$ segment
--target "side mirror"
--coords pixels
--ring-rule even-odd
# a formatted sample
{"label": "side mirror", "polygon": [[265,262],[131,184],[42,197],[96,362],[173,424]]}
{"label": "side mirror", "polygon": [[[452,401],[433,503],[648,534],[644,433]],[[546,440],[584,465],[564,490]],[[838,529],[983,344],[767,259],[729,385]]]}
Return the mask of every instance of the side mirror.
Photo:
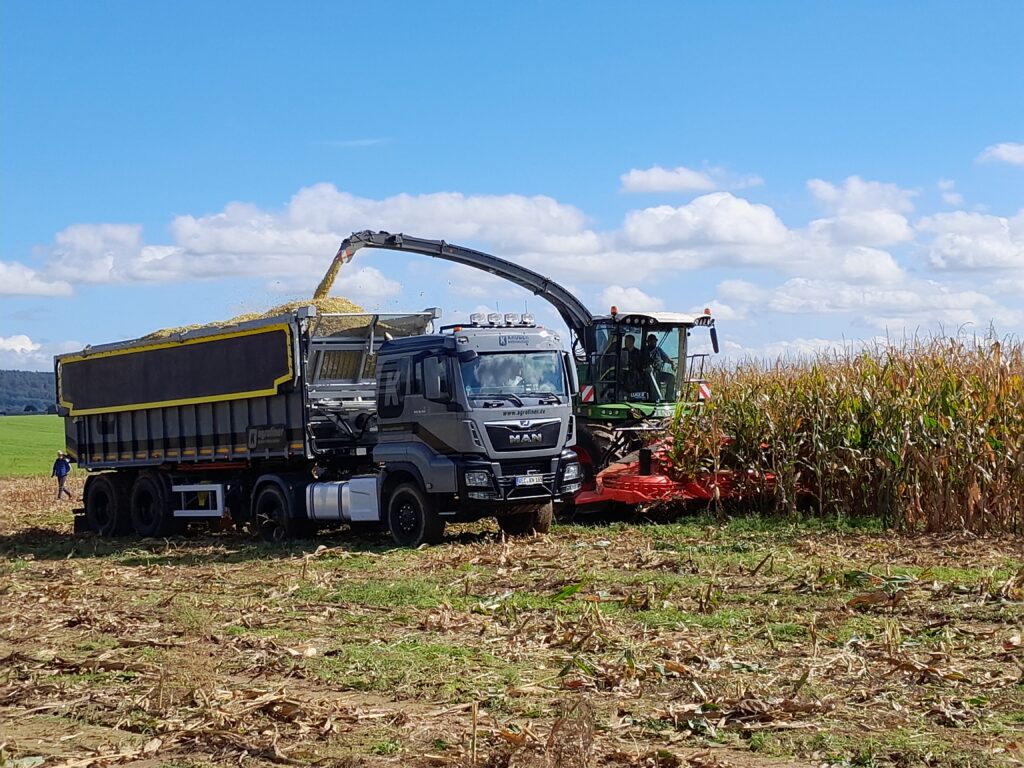
{"label": "side mirror", "polygon": [[709,330],[710,334],[711,341],[714,353],[718,354],[720,351],[719,342],[716,328],[712,325]]}
{"label": "side mirror", "polygon": [[569,390],[570,397],[576,396],[579,392],[579,385],[577,372],[573,356],[567,352],[562,352],[563,362],[566,369],[566,375],[568,376]]}
{"label": "side mirror", "polygon": [[424,387],[425,397],[429,400],[444,402],[450,400],[450,393],[448,388],[445,367],[443,361],[436,357],[427,357],[423,363]]}

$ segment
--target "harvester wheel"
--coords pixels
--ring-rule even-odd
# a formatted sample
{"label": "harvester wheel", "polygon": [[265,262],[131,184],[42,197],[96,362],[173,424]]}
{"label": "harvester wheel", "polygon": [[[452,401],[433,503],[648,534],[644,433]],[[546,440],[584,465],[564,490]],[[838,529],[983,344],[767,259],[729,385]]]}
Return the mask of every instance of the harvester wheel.
{"label": "harvester wheel", "polygon": [[438,515],[421,489],[415,483],[405,483],[396,487],[392,492],[387,503],[387,522],[393,538],[400,546],[417,547],[424,543],[435,544],[442,542],[446,522]]}
{"label": "harvester wheel", "polygon": [[99,474],[89,478],[85,491],[85,517],[90,529],[102,537],[112,537],[124,535],[128,529],[127,507],[123,484],[111,474]]}
{"label": "harvester wheel", "polygon": [[143,473],[136,479],[132,489],[129,508],[132,529],[139,537],[162,537],[177,533],[180,526],[173,516],[169,495],[158,477]]}
{"label": "harvester wheel", "polygon": [[618,458],[609,455],[609,449],[614,440],[615,433],[613,428],[599,424],[580,424],[577,437],[576,450],[580,458],[584,474],[585,489],[588,481],[592,484],[597,474],[608,465],[610,459]]}
{"label": "harvester wheel", "polygon": [[535,506],[528,512],[499,516],[497,519],[499,526],[503,532],[511,536],[521,536],[537,533],[544,534],[550,531],[554,513],[552,501]]}

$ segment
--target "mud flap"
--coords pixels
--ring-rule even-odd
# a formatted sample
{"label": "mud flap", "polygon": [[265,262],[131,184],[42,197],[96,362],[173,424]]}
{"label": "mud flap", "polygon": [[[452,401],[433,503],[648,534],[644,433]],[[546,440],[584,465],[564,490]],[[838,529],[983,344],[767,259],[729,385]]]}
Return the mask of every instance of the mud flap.
{"label": "mud flap", "polygon": [[73,510],[73,533],[76,535],[84,534],[93,532],[90,527],[85,515],[85,509],[84,508],[78,508]]}

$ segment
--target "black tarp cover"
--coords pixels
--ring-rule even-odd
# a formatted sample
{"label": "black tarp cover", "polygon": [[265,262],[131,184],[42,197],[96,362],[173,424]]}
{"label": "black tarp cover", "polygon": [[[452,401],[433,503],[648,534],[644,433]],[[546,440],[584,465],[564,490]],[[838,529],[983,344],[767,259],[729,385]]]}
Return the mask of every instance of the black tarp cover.
{"label": "black tarp cover", "polygon": [[182,341],[162,341],[149,345],[102,352],[61,356],[58,360],[58,401],[73,415],[81,415],[244,398],[277,394],[280,385],[293,379],[291,328],[287,323],[262,328],[242,330]]}

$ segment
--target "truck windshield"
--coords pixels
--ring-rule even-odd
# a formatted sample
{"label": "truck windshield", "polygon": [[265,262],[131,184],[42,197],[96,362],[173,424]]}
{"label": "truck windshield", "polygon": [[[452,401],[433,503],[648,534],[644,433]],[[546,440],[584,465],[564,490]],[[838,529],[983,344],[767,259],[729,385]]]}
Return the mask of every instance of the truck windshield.
{"label": "truck windshield", "polygon": [[467,397],[481,398],[512,395],[516,399],[526,397],[548,397],[567,398],[566,378],[561,355],[553,350],[524,353],[482,353],[470,361],[459,363]]}

